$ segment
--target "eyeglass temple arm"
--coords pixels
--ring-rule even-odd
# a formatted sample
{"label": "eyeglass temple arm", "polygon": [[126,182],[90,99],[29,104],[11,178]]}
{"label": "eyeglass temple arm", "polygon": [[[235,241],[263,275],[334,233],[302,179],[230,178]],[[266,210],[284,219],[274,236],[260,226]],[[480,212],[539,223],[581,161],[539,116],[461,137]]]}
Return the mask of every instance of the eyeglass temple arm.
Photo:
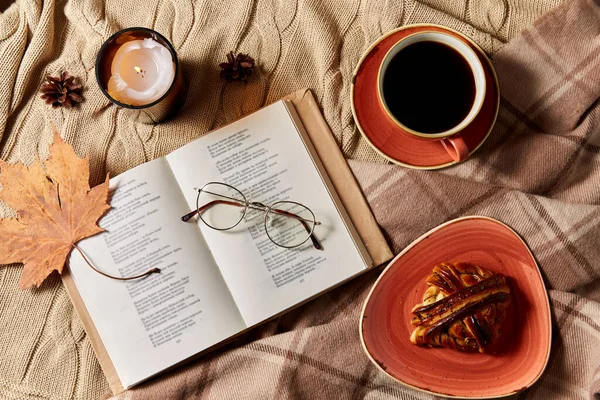
{"label": "eyeglass temple arm", "polygon": [[[274,209],[270,209],[270,211],[275,213],[284,215],[289,216],[298,220],[309,234],[314,247],[319,250],[324,250],[321,244],[312,231],[304,219],[297,215],[284,210]],[[213,206],[218,204],[222,204],[231,205],[244,208],[245,204],[230,201],[222,200],[213,200],[199,208],[181,217],[182,221],[187,222],[194,216],[199,213]],[[316,224],[320,224],[320,222],[316,221]]]}
{"label": "eyeglass temple arm", "polygon": [[207,203],[201,207],[192,211],[189,213],[181,217],[182,221],[186,222],[189,220],[199,212],[202,212],[207,209],[215,205],[219,204],[223,204],[241,207],[245,207],[245,204],[235,202],[231,201],[221,200],[214,200],[208,203]]}

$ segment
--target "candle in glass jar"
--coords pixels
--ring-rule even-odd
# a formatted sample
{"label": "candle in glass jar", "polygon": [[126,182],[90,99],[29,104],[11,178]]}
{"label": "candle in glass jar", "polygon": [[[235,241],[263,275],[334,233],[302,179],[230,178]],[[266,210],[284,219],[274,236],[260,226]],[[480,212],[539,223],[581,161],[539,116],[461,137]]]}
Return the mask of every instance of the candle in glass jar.
{"label": "candle in glass jar", "polygon": [[111,76],[108,83],[108,94],[116,100],[122,103],[134,106],[141,106],[149,104],[161,98],[170,88],[174,79],[176,68],[170,52],[165,46],[150,38],[146,38],[142,40],[134,40],[124,43],[117,51],[111,65]]}

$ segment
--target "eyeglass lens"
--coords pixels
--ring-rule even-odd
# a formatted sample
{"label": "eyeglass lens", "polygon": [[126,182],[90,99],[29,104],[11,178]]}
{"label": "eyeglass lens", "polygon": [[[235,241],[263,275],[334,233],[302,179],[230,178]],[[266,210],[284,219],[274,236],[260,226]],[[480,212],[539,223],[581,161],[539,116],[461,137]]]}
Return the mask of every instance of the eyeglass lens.
{"label": "eyeglass lens", "polygon": [[268,236],[277,245],[290,248],[299,246],[308,240],[315,226],[315,217],[311,210],[299,203],[284,201],[273,203],[265,220],[265,228]]}
{"label": "eyeglass lens", "polygon": [[225,230],[233,228],[243,219],[246,209],[246,200],[242,193],[233,187],[219,183],[209,183],[200,190],[197,199],[197,203],[198,213],[203,222],[214,229]]}

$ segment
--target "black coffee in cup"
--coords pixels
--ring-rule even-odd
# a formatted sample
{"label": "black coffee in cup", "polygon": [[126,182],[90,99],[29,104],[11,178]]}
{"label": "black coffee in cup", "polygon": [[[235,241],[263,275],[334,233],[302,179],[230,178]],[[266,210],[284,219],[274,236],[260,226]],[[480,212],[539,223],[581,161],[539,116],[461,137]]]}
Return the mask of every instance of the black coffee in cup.
{"label": "black coffee in cup", "polygon": [[474,104],[476,93],[475,79],[469,63],[459,52],[446,44],[434,41],[420,41],[409,45],[402,49],[391,59],[383,77],[382,94],[389,110],[400,123],[414,131],[430,134],[444,132],[453,128],[466,118]]}

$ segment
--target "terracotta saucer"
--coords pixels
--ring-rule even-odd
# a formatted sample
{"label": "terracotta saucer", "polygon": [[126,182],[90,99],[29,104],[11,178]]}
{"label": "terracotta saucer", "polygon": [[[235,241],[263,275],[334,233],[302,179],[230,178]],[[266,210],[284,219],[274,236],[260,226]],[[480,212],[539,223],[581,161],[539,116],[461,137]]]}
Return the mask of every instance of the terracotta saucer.
{"label": "terracotta saucer", "polygon": [[448,28],[427,24],[418,24],[401,27],[383,36],[370,47],[360,60],[354,73],[351,97],[352,101],[352,112],[358,128],[367,141],[383,156],[396,164],[415,169],[437,169],[456,164],[444,149],[440,141],[420,138],[406,132],[391,120],[385,112],[378,99],[377,84],[379,66],[389,49],[403,37],[419,32],[426,31],[443,32],[455,36],[470,46],[478,55],[484,67],[487,83],[484,104],[476,119],[461,132],[471,154],[477,150],[489,135],[497,117],[499,105],[499,92],[497,78],[490,61],[485,54],[473,41],[461,34]]}
{"label": "terracotta saucer", "polygon": [[[517,393],[529,387],[540,377],[548,362],[551,342],[551,321],[548,297],[539,269],[528,247],[512,229],[498,221],[485,217],[465,217],[448,222],[430,231],[414,242],[393,260],[378,279],[365,302],[360,323],[361,340],[368,356],[377,367],[401,383],[412,388],[447,397],[478,398],[502,397]],[[460,352],[452,349],[418,347],[410,342],[409,338],[413,328],[410,322],[414,305],[421,302],[426,287],[425,280],[435,265],[445,261],[452,262],[464,261],[477,264],[509,277],[512,299],[499,341],[490,354]]]}

